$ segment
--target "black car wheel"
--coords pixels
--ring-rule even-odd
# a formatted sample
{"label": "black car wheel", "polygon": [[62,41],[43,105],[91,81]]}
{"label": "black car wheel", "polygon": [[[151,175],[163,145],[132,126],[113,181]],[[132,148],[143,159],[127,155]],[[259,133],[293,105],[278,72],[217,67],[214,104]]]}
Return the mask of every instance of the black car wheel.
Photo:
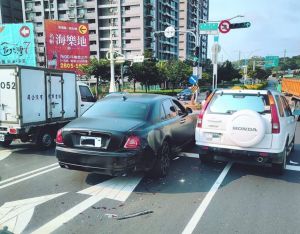
{"label": "black car wheel", "polygon": [[170,165],[170,146],[168,142],[166,141],[164,141],[159,152],[157,159],[150,173],[152,177],[164,177],[167,175]]}
{"label": "black car wheel", "polygon": [[2,147],[7,147],[12,143],[12,139],[8,139],[4,140],[4,141],[0,143]]}

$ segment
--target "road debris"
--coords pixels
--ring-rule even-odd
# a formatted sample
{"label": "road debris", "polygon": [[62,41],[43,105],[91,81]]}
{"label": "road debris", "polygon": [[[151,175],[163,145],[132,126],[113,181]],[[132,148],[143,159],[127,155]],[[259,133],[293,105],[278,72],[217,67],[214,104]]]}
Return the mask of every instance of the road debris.
{"label": "road debris", "polygon": [[146,210],[144,211],[143,211],[127,215],[126,215],[122,217],[117,218],[117,220],[121,220],[135,217],[148,214],[152,213],[154,212],[150,210]]}
{"label": "road debris", "polygon": [[115,214],[105,214],[106,217],[111,218],[117,218],[119,216]]}

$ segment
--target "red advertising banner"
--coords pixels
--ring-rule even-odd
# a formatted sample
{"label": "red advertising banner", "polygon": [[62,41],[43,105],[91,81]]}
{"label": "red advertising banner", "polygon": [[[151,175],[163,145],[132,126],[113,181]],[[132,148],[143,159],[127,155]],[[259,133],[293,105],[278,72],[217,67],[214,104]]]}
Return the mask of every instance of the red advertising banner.
{"label": "red advertising banner", "polygon": [[64,70],[69,70],[74,71],[78,74],[82,74],[79,69],[80,66],[88,64],[90,55],[89,41],[88,24],[69,22],[50,20],[45,20],[46,46],[46,50],[47,62],[48,68]]}

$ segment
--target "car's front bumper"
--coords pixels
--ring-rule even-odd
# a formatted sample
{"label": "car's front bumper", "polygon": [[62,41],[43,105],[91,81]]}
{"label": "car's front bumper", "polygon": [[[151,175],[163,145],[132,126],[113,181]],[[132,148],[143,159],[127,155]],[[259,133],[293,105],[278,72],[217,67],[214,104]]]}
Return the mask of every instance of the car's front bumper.
{"label": "car's front bumper", "polygon": [[63,168],[90,172],[109,175],[116,176],[133,171],[141,169],[141,164],[142,152],[141,150],[117,152],[113,152],[97,151],[86,149],[73,149],[57,146],[56,149],[56,156],[59,162],[59,165]]}
{"label": "car's front bumper", "polygon": [[256,151],[244,150],[240,150],[223,148],[208,146],[200,146],[198,145],[199,156],[204,155],[210,155],[213,159],[220,160],[228,160],[228,159],[236,162],[245,163],[257,164],[259,165],[261,164],[270,165],[273,163],[282,163],[283,159],[283,154],[281,153],[272,153],[266,152],[263,150],[260,152]]}

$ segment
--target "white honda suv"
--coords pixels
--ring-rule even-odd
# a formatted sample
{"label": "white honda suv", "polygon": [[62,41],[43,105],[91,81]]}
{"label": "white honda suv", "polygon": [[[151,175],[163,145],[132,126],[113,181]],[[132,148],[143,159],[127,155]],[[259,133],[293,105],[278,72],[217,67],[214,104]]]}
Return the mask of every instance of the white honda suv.
{"label": "white honda suv", "polygon": [[296,124],[296,116],[294,116],[285,97],[281,93],[265,90],[218,90],[211,94],[207,99],[199,115],[195,133],[196,145],[200,146],[199,155],[202,162],[206,162],[216,160],[232,159],[238,162],[243,162],[247,161],[252,163],[272,166],[277,173],[282,174],[286,166],[286,159],[294,147]]}

